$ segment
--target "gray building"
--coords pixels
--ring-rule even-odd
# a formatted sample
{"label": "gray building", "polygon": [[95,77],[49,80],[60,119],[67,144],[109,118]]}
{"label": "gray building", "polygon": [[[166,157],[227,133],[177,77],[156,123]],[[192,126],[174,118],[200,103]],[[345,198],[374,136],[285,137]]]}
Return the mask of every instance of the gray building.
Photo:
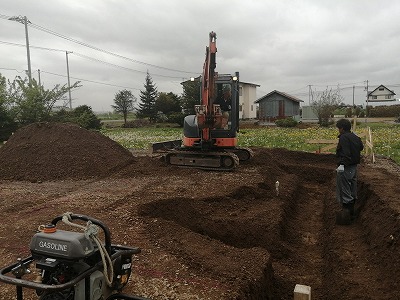
{"label": "gray building", "polygon": [[289,117],[293,117],[296,119],[300,119],[300,103],[305,101],[298,98],[285,93],[275,90],[256,100],[255,103],[258,103],[259,105],[258,119],[269,122]]}

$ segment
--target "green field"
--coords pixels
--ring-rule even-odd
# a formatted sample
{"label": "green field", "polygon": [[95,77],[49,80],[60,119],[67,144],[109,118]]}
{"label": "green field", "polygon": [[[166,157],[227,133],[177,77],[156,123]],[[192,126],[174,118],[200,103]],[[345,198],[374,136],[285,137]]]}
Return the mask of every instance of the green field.
{"label": "green field", "polygon": [[[307,140],[331,139],[333,140],[337,139],[337,129],[334,127],[326,128],[312,127],[304,129],[294,128],[268,127],[259,127],[261,128],[242,129],[238,135],[239,146],[247,147],[256,146],[272,148],[285,148],[291,150],[316,152],[320,147],[320,145],[314,144],[308,144]],[[182,138],[182,128],[151,128],[142,128],[130,129],[118,128],[101,130],[104,134],[127,148],[148,149],[151,143]],[[367,123],[372,132],[372,140],[374,147],[374,153],[383,155],[391,158],[400,164],[400,124],[372,123]],[[368,126],[362,123],[355,132],[360,132]]]}

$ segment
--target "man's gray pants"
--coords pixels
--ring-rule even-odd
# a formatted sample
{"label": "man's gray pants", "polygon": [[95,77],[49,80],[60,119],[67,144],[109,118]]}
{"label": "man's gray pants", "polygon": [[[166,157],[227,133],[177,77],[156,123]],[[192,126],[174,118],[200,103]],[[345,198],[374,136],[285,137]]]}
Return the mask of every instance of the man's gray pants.
{"label": "man's gray pants", "polygon": [[357,165],[353,165],[351,166],[345,166],[344,171],[342,172],[337,172],[336,197],[338,202],[341,204],[345,203],[346,204],[356,199],[357,199]]}

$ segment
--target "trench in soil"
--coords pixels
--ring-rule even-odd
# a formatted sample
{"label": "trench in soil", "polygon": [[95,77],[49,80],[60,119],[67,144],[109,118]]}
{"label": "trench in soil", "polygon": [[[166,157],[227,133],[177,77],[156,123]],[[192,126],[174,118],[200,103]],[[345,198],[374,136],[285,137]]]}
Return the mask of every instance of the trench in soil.
{"label": "trench in soil", "polygon": [[[144,205],[142,209],[142,215],[164,221],[159,228],[158,238],[168,231],[180,228],[197,236],[203,236],[208,243],[215,241],[236,249],[265,249],[271,256],[254,276],[240,286],[244,290],[235,297],[239,299],[293,299],[293,291],[296,284],[311,285],[312,299],[396,299],[398,289],[397,276],[400,269],[398,264],[389,270],[386,267],[395,261],[400,262],[390,251],[385,250],[386,244],[379,240],[379,234],[374,234],[374,220],[380,199],[370,188],[368,184],[359,181],[359,197],[356,207],[359,213],[358,218],[350,226],[340,226],[335,223],[335,212],[340,209],[334,197],[335,185],[334,174],[330,171],[331,176],[326,176],[327,169],[310,167],[296,174],[297,166],[286,166],[285,170],[291,170],[281,180],[281,185],[286,187],[277,197],[274,190],[268,187],[269,183],[261,183],[256,187],[240,187],[225,197],[208,198],[196,200],[185,198],[173,198]],[[185,252],[183,244],[177,243],[176,248],[166,244],[171,243],[164,240],[164,246],[176,252],[195,268],[206,268],[207,264],[197,261],[196,254]],[[180,238],[178,234],[171,239],[177,242]],[[248,260],[252,259],[253,252],[249,252]],[[386,255],[384,264],[380,255]]]}

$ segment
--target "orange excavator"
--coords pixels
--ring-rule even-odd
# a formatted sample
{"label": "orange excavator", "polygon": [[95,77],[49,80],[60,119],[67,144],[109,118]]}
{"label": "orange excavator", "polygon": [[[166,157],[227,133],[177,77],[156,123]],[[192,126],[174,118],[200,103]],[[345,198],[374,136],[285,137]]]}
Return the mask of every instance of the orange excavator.
{"label": "orange excavator", "polygon": [[212,31],[209,35],[209,45],[206,49],[206,56],[203,68],[203,72],[200,78],[201,86],[201,104],[195,106],[196,115],[190,115],[185,117],[184,122],[184,135],[183,140],[162,142],[153,144],[153,152],[161,151],[165,151],[165,160],[168,164],[172,165],[212,170],[233,170],[238,166],[240,161],[244,161],[252,158],[252,152],[250,149],[237,147],[237,134],[239,131],[239,74],[237,71],[234,75],[226,74],[219,74],[215,72],[216,66],[216,33]]}

